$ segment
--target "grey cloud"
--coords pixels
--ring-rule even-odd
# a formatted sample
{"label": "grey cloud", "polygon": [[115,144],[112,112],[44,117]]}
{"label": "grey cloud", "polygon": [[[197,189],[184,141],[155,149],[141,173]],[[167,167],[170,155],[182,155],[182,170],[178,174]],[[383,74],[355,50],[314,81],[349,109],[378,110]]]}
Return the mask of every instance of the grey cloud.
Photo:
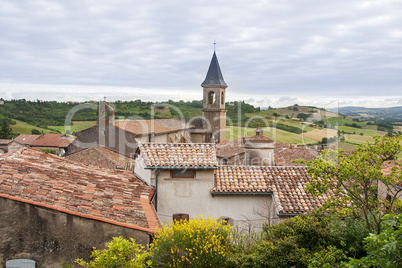
{"label": "grey cloud", "polygon": [[[78,85],[169,89],[175,87],[188,91],[199,91],[211,58],[213,48],[212,41],[217,40],[217,52],[223,74],[229,86],[228,92],[247,92],[250,98],[261,101],[252,95],[268,95],[272,94],[299,95],[358,96],[364,98],[382,93],[391,96],[400,96],[402,61],[401,43],[402,5],[399,1],[320,1],[316,0],[298,1],[213,1],[120,1],[104,0],[95,2],[73,0],[69,1],[31,0],[20,1],[4,0],[0,12],[0,23],[2,60],[0,64],[0,80],[6,83]],[[293,101],[285,98],[278,101]]]}

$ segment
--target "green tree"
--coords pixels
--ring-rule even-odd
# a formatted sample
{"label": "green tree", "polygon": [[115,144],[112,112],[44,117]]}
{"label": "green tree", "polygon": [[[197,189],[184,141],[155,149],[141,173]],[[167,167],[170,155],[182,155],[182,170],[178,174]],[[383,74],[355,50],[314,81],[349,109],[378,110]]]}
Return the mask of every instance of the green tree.
{"label": "green tree", "polygon": [[82,259],[77,259],[76,262],[80,266],[88,268],[118,268],[129,268],[133,267],[137,268],[146,267],[151,263],[147,263],[147,253],[143,251],[143,247],[135,242],[134,238],[130,238],[130,240],[125,239],[121,237],[114,237],[111,242],[106,243],[106,248],[102,250],[97,250],[95,247],[91,254],[91,261],[87,262]]}
{"label": "green tree", "polygon": [[41,134],[41,132],[39,130],[35,129],[31,129],[31,134],[35,135],[36,134]]}
{"label": "green tree", "polygon": [[11,120],[9,118],[5,118],[0,121],[0,139],[11,139],[13,136],[13,132],[10,123]]}
{"label": "green tree", "polygon": [[368,255],[360,259],[352,259],[348,265],[350,267],[400,267],[402,260],[402,215],[387,214],[382,219],[384,220],[383,225],[383,231],[379,234],[371,234],[364,239],[365,247],[368,251]]}
{"label": "green tree", "polygon": [[[339,213],[361,217],[365,220],[368,230],[372,233],[379,234],[381,231],[381,224],[383,216],[393,210],[397,194],[402,191],[401,189],[396,190],[395,186],[397,182],[402,180],[402,161],[393,160],[398,153],[402,151],[401,136],[395,137],[388,137],[375,137],[374,143],[368,143],[365,145],[360,145],[353,153],[347,153],[341,150],[337,151],[333,150],[324,150],[319,157],[310,161],[301,160],[300,162],[306,164],[308,173],[311,179],[307,187],[307,191],[315,195],[328,194],[332,196],[324,205],[321,209],[327,209]],[[383,163],[389,160],[394,166],[389,174],[382,173]],[[379,198],[379,186],[383,186],[384,190],[392,197],[388,200]]]}

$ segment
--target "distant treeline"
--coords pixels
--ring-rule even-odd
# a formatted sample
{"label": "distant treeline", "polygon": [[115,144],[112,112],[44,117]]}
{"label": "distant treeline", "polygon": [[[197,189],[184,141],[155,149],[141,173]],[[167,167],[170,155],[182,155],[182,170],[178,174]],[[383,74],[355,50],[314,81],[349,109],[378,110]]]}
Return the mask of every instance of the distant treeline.
{"label": "distant treeline", "polygon": [[[5,100],[0,106],[0,115],[25,122],[40,127],[45,128],[49,126],[64,126],[68,112],[81,106],[91,104],[92,108],[80,109],[72,116],[72,121],[96,121],[96,108],[98,103],[80,102],[82,103],[47,101],[31,101],[23,99]],[[191,118],[202,115],[203,100],[183,101],[184,100],[176,101],[170,100],[163,102],[146,102],[139,100],[131,101],[116,101],[109,104],[114,108],[116,117],[149,119],[154,118],[179,117]],[[227,117],[236,122],[245,119],[245,114],[259,111],[260,109],[244,102],[226,103],[227,113]],[[238,108],[240,107],[240,118],[238,118]]]}

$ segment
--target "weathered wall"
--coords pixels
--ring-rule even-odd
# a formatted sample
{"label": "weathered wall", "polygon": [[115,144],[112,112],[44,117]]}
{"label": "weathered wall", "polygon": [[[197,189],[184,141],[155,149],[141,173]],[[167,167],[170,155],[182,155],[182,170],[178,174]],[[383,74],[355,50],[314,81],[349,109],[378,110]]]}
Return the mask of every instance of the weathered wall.
{"label": "weathered wall", "polygon": [[117,236],[122,236],[126,238],[134,238],[137,242],[146,246],[149,241],[149,237],[147,233],[98,221],[83,218],[60,212],[0,197],[0,267],[4,267],[6,261],[10,259],[25,258],[36,260],[37,267],[61,267],[62,262],[66,263],[73,261],[77,258],[88,258],[93,247],[100,248],[104,248],[104,244]]}
{"label": "weathered wall", "polygon": [[378,184],[378,194],[379,198],[384,199],[386,199],[388,194],[392,199],[395,195],[396,195],[398,199],[401,199],[402,201],[402,191],[400,191],[400,188],[394,185],[390,185],[388,188],[382,181],[379,181]]}
{"label": "weathered wall", "polygon": [[95,126],[90,128],[77,132],[77,139],[75,143],[75,147],[73,151],[93,147],[97,145],[100,145],[118,152],[125,155],[129,157],[134,154],[137,147],[135,140],[136,135],[130,132],[127,132],[121,129],[114,126],[107,128],[103,130],[97,127],[99,126]]}
{"label": "weathered wall", "polygon": [[272,143],[253,143],[252,146],[246,146],[245,151],[246,165],[270,166],[274,166],[274,144]]}

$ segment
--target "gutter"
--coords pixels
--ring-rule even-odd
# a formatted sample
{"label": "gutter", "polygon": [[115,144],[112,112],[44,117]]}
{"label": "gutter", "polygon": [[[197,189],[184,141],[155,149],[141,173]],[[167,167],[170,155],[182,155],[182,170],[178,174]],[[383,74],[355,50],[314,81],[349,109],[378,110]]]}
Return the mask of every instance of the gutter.
{"label": "gutter", "polygon": [[157,202],[158,186],[158,177],[161,171],[159,170],[161,169],[156,169],[155,180],[155,193],[153,197],[155,198],[155,203],[154,207],[156,212],[157,212]]}
{"label": "gutter", "polygon": [[157,218],[159,222],[161,222],[158,214],[156,210],[156,208],[153,203],[152,201],[155,199],[156,202],[155,196],[156,198],[157,193],[156,188],[153,189],[155,189],[152,196],[150,200],[150,204],[151,204],[153,208],[156,213],[155,213]]}
{"label": "gutter", "polygon": [[173,169],[212,169],[210,170],[219,168],[217,167],[205,167],[199,166],[195,167],[191,166],[190,167],[186,166],[176,167],[166,166],[168,167],[160,166],[148,166],[145,168],[150,169],[156,169],[156,170],[160,169],[164,169],[168,170]]}
{"label": "gutter", "polygon": [[272,193],[264,192],[211,192],[211,195],[272,195],[270,196],[274,195]]}

